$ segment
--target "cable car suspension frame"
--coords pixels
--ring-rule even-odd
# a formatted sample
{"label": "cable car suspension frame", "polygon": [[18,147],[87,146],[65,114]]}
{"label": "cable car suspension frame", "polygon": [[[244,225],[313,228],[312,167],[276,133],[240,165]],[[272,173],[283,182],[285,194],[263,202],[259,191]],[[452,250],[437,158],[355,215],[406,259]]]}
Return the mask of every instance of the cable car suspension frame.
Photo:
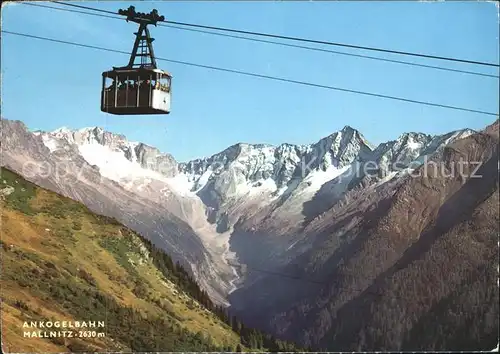
{"label": "cable car suspension frame", "polygon": [[[135,32],[136,37],[134,45],[128,65],[121,68],[132,68],[136,66],[135,61],[136,57],[141,56],[141,62],[140,67],[150,67],[156,70],[157,66],[152,43],[155,40],[151,36],[147,25],[151,24],[157,26],[157,21],[164,21],[164,16],[160,16],[157,10],[153,9],[149,14],[141,13],[137,13],[134,6],[131,6],[125,10],[121,9],[117,12],[121,15],[127,16],[126,20],[127,22],[131,21],[139,24],[138,32]],[[141,54],[137,53],[139,49],[145,49],[146,47],[148,51],[141,50]],[[149,64],[145,60],[146,55],[150,60]]]}

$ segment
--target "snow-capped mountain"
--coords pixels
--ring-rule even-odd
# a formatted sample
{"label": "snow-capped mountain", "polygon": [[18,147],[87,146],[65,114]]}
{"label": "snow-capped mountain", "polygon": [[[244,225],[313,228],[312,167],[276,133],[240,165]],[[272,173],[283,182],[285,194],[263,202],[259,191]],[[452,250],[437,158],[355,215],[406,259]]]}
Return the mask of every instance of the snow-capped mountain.
{"label": "snow-capped mountain", "polygon": [[[57,149],[61,140],[78,145],[82,154],[89,163],[95,162],[99,166],[106,164],[108,169],[114,168],[118,168],[117,173],[130,173],[139,172],[135,169],[140,166],[139,175],[150,171],[157,172],[166,177],[172,177],[176,175],[177,171],[177,165],[175,159],[169,154],[163,154],[157,149],[142,143],[128,141],[124,135],[108,132],[99,127],[89,127],[73,131],[63,127],[49,133],[36,132],[42,135],[46,146],[53,150]],[[114,160],[123,161],[122,156],[129,161],[138,165],[132,170],[128,170],[132,165],[128,164],[122,165],[114,165]]]}
{"label": "snow-capped mountain", "polygon": [[371,146],[358,131],[346,126],[342,130],[322,139],[315,144],[305,145],[284,144],[277,146],[258,144],[237,144],[211,157],[179,164],[179,173],[185,177],[191,186],[191,191],[195,192],[209,209],[215,213],[214,219],[229,217],[229,223],[233,225],[242,214],[237,211],[278,201],[282,203],[295,192],[300,193],[304,199],[310,197],[321,184],[335,177],[335,173],[340,173],[352,162],[365,159],[371,150]]}
{"label": "snow-capped mountain", "polygon": [[301,226],[337,203],[351,190],[389,181],[397,175],[404,175],[424,162],[424,158],[442,150],[443,146],[474,133],[467,129],[437,136],[432,136],[420,133],[404,133],[396,140],[381,144],[375,148],[355,129],[346,125],[343,129],[308,145],[282,144],[278,146],[263,144],[236,144],[215,155],[183,163],[179,163],[169,154],[142,143],[128,141],[125,136],[108,132],[99,127],[85,128],[73,131],[66,128],[61,128],[48,133],[39,132],[46,146],[53,151],[64,142],[76,146],[82,156],[89,164],[99,168],[101,175],[118,183],[125,188],[167,206],[176,215],[197,228],[207,229],[206,221],[214,225],[219,233],[230,231],[238,223],[244,228],[255,229],[258,224],[260,229],[281,233],[296,233]]}
{"label": "snow-capped mountain", "polygon": [[[376,187],[404,176],[408,171],[422,163],[424,157],[440,151],[446,144],[471,134],[472,130],[464,130],[438,136],[431,136],[419,133],[405,133],[395,140],[374,147],[354,128],[345,125],[343,129],[308,145],[283,144],[276,146],[261,144],[236,144],[213,156],[180,163],[172,156],[144,143],[129,141],[124,135],[108,132],[99,127],[90,127],[72,131],[64,127],[51,132],[34,132],[51,154],[67,160],[81,158],[103,178],[113,182],[129,193],[159,206],[189,225],[199,238],[216,264],[214,272],[221,272],[225,278],[232,272],[227,262],[238,263],[248,258],[265,257],[267,267],[285,261],[291,252],[300,252],[304,249],[304,227],[335,205],[343,205],[356,190]],[[249,234],[263,235],[250,247],[242,247],[241,240]]]}
{"label": "snow-capped mountain", "polygon": [[396,140],[381,144],[375,149],[369,159],[369,161],[375,161],[382,170],[386,173],[392,172],[409,167],[410,165],[414,168],[423,163],[423,158],[441,151],[447,145],[458,139],[464,138],[474,133],[475,131],[468,129],[457,131],[442,135],[432,136],[420,133],[404,133]]}
{"label": "snow-capped mountain", "polygon": [[432,136],[420,133],[404,133],[396,140],[381,144],[375,148],[355,129],[345,126],[342,130],[334,133],[313,144],[305,145],[282,144],[277,147],[263,144],[248,144],[240,143],[212,156],[179,164],[170,154],[160,152],[157,148],[138,142],[128,141],[125,136],[105,131],[98,127],[85,128],[73,131],[63,127],[52,132],[36,132],[41,135],[46,146],[54,152],[64,142],[76,145],[82,157],[90,164],[98,167],[102,175],[125,185],[139,185],[144,189],[155,180],[164,182],[177,193],[199,197],[208,208],[228,212],[224,205],[244,197],[252,197],[266,192],[269,200],[279,199],[281,203],[297,194],[312,196],[327,182],[340,182],[335,178],[342,176],[346,178],[358,174],[360,166],[369,162],[376,164],[378,169],[383,170],[383,175],[417,165],[422,162],[422,158],[438,151],[451,142],[474,133],[467,129],[438,136]]}
{"label": "snow-capped mountain", "polygon": [[210,180],[216,180],[218,175],[224,170],[231,168],[238,169],[246,183],[257,188],[262,183],[270,179],[277,190],[285,189],[294,177],[301,174],[305,177],[313,170],[321,169],[324,171],[331,167],[339,169],[357,159],[365,157],[371,149],[370,145],[359,132],[347,126],[344,129],[320,140],[317,144],[301,145],[283,144],[277,147],[260,144],[237,144],[211,157],[188,162],[180,165],[180,170],[193,178],[197,190],[203,189]]}

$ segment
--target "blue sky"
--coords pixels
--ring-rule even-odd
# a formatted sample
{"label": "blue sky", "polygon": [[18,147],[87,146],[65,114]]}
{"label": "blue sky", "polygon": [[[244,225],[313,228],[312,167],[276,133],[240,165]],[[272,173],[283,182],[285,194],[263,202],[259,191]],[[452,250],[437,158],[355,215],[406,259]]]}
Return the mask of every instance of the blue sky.
{"label": "blue sky", "polygon": [[[173,155],[179,161],[210,155],[238,142],[279,144],[284,142],[300,144],[312,143],[348,125],[360,130],[369,141],[375,144],[396,138],[404,132],[415,131],[436,134],[467,127],[478,130],[494,121],[494,117],[284,83],[159,61],[159,66],[173,74],[172,113],[167,116],[112,116],[100,112],[101,72],[128,63],[129,56],[2,34],[2,117],[23,121],[31,129],[52,130],[62,126],[73,128],[101,126],[111,131],[124,134],[131,140],[145,142]],[[138,11],[147,12],[156,7],[167,20],[224,27],[451,57],[499,63],[499,15],[495,4],[483,2],[260,2],[141,2],[134,3]],[[494,112],[499,110],[499,79],[447,72],[240,40],[162,27],[151,27],[156,55],[165,58],[252,72],[339,87]],[[128,51],[132,48],[136,25],[121,21],[18,4],[3,6],[1,29]],[[499,75],[499,69],[478,66],[330,47],[328,49]],[[86,2],[81,5],[114,11],[128,7],[132,2]]]}

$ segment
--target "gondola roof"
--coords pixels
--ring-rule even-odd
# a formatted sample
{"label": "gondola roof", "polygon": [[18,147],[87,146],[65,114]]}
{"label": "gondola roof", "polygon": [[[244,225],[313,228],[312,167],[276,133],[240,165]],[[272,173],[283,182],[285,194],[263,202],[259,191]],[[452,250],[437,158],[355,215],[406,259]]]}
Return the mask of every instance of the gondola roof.
{"label": "gondola roof", "polygon": [[150,68],[146,67],[140,68],[117,67],[112,70],[106,71],[102,73],[102,76],[110,77],[118,75],[131,74],[138,74],[140,75],[141,73],[148,74],[153,73],[151,72],[165,74],[170,77],[172,77],[172,75],[168,72],[164,70],[156,68]]}

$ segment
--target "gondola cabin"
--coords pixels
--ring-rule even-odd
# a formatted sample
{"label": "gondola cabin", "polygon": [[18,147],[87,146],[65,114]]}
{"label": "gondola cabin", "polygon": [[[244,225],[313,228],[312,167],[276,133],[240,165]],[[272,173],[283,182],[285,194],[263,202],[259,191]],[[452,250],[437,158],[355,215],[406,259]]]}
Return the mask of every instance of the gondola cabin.
{"label": "gondola cabin", "polygon": [[[171,75],[157,67],[152,44],[154,40],[150,35],[147,26],[164,20],[164,16],[159,16],[156,8],[149,14],[136,12],[134,6],[130,6],[127,10],[119,10],[118,14],[127,16],[126,20],[138,23],[139,25],[131,55],[127,66],[115,67],[111,70],[102,73],[101,112],[118,115],[138,115],[169,114],[171,109]],[[136,63],[136,59],[140,59],[140,63]]]}
{"label": "gondola cabin", "polygon": [[120,68],[102,73],[102,86],[101,111],[111,114],[120,115],[169,114],[171,101],[171,75],[167,72],[159,69],[139,68]]}

